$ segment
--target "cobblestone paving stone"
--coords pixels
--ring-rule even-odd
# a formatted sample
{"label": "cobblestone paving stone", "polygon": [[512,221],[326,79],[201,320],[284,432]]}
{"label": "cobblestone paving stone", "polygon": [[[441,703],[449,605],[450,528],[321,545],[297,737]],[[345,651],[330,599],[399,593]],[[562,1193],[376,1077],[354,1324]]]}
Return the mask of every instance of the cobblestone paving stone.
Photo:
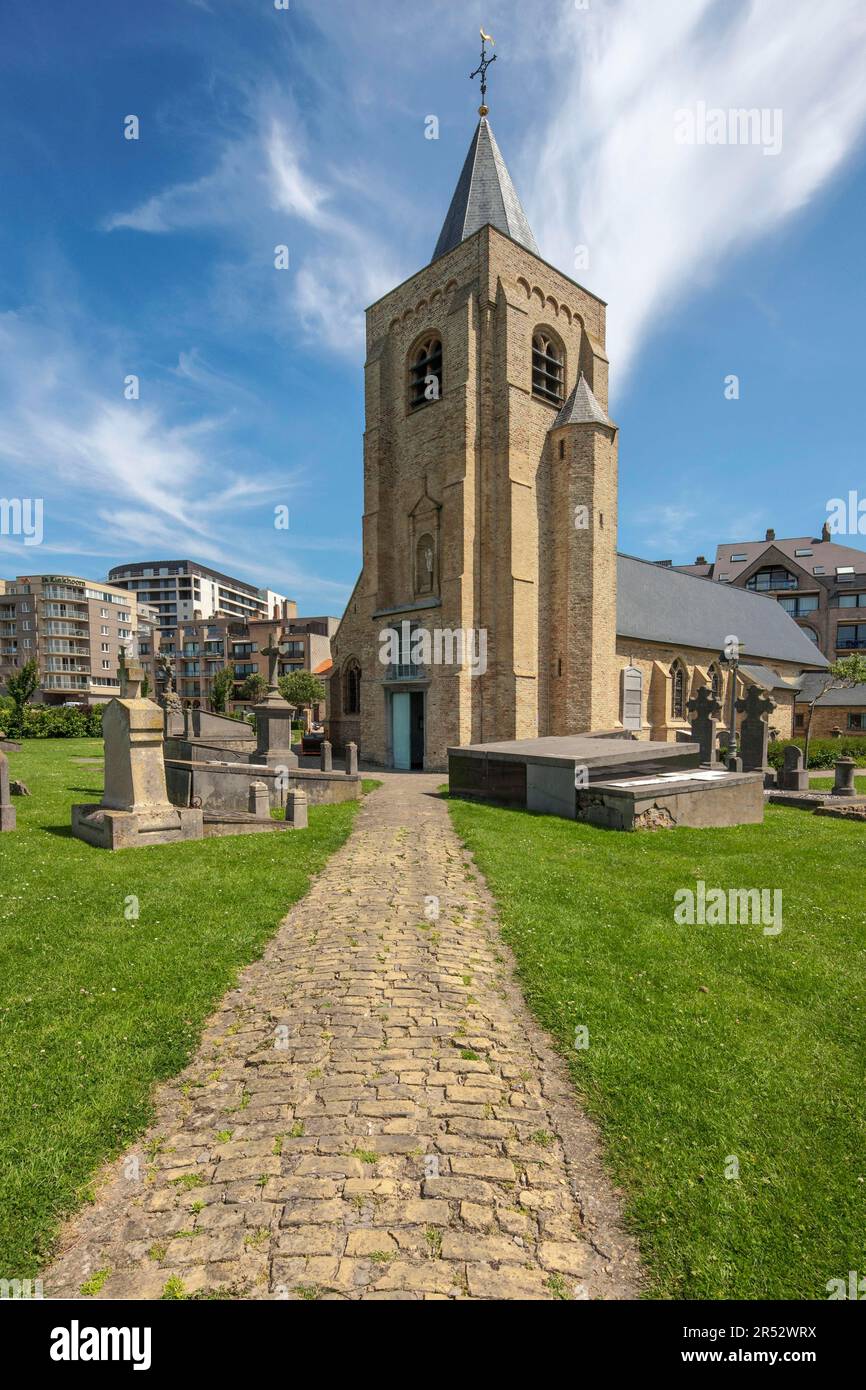
{"label": "cobblestone paving stone", "polygon": [[383,787],[366,798],[350,837],[286,918],[261,959],[245,969],[207,1024],[198,1053],[183,1074],[156,1092],[157,1120],[145,1140],[102,1174],[95,1203],[66,1227],[56,1261],[44,1274],[46,1296],[74,1298],[93,1275],[99,1299],[158,1299],[165,1291],[290,1299],[571,1299],[636,1297],[641,1274],[635,1248],[619,1224],[619,1195],[605,1177],[595,1132],[580,1112],[564,1070],[522,1002],[486,887],[450,825],[446,804],[434,793],[442,775],[385,774]]}

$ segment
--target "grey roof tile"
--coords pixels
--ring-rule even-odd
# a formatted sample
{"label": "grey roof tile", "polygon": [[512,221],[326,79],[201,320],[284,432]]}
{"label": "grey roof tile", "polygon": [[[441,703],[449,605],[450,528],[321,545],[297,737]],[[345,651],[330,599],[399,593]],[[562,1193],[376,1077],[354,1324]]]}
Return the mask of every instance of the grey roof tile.
{"label": "grey roof tile", "polygon": [[551,429],[570,424],[596,422],[615,428],[612,422],[599,404],[582,372],[576,385],[551,425]]}
{"label": "grey roof tile", "polygon": [[729,634],[740,639],[742,657],[786,661],[813,668],[826,667],[826,659],[776,600],[728,585],[719,585],[626,555],[618,555],[617,631],[622,637],[721,651]]}
{"label": "grey roof tile", "polygon": [[538,247],[487,118],[482,116],[476,129],[432,258],[438,259],[488,223],[538,255]]}

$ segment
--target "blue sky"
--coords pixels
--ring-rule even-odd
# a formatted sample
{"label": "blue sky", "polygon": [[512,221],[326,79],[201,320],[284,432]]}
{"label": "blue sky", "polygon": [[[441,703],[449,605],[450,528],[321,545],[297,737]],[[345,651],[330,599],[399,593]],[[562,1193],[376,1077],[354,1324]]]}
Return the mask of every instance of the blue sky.
{"label": "blue sky", "polygon": [[[726,540],[817,532],[830,497],[866,491],[862,455],[866,84],[866,15],[860,0],[758,0],[752,5],[711,0],[591,0],[586,10],[569,0],[397,3],[392,0],[292,0],[286,12],[266,0],[87,0],[4,0],[0,57],[2,205],[0,212],[0,495],[45,498],[42,547],[0,536],[0,574],[53,569],[99,577],[118,561],[189,556],[296,597],[301,612],[341,612],[360,567],[363,307],[428,261],[474,128],[479,24],[496,37],[490,117],[543,255],[608,300],[612,414],[620,426],[620,547],[632,553],[684,562]],[[782,150],[769,157],[757,146],[683,147],[671,137],[675,111],[698,103],[782,111]],[[274,245],[290,247],[290,269],[274,270]],[[123,139],[124,117],[138,115],[140,139]],[[123,399],[128,374],[140,377],[140,400]],[[290,507],[289,531],[273,528],[277,505]],[[740,399],[725,399],[724,378],[740,377]],[[425,118],[438,116],[439,140],[424,139]],[[588,246],[589,267],[574,270],[575,246]]]}

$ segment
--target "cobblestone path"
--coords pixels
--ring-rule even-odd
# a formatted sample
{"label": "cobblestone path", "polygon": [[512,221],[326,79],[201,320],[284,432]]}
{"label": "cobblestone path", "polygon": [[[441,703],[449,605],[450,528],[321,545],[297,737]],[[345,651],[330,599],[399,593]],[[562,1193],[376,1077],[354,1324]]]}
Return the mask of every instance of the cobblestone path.
{"label": "cobblestone path", "polygon": [[142,1299],[219,1291],[251,1298],[434,1299],[634,1298],[639,1290],[639,1266],[632,1243],[619,1227],[618,1198],[605,1177],[594,1131],[579,1111],[563,1068],[523,1006],[487,890],[451,827],[445,803],[434,794],[442,776],[389,774],[380,790],[365,798],[353,833],[281,925],[261,960],[246,968],[207,1024],[199,1051],[185,1072],[156,1092],[157,1121],[144,1142],[103,1173],[96,1202],[66,1227],[56,1261],[44,1274],[46,1296],[77,1297],[88,1280],[96,1298]]}

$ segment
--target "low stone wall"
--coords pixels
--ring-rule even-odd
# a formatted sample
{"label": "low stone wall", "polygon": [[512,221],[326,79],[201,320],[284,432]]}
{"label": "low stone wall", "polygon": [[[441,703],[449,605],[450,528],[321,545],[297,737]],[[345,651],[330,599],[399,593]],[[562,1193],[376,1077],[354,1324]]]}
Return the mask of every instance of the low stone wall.
{"label": "low stone wall", "polygon": [[200,805],[205,811],[245,812],[248,808],[250,783],[254,780],[262,780],[268,788],[269,802],[272,808],[285,808],[288,790],[305,790],[309,804],[328,804],[361,798],[361,777],[340,772],[322,772],[318,770],[278,769],[261,764],[227,761],[204,761],[166,757],[165,764],[169,800],[176,806]]}

